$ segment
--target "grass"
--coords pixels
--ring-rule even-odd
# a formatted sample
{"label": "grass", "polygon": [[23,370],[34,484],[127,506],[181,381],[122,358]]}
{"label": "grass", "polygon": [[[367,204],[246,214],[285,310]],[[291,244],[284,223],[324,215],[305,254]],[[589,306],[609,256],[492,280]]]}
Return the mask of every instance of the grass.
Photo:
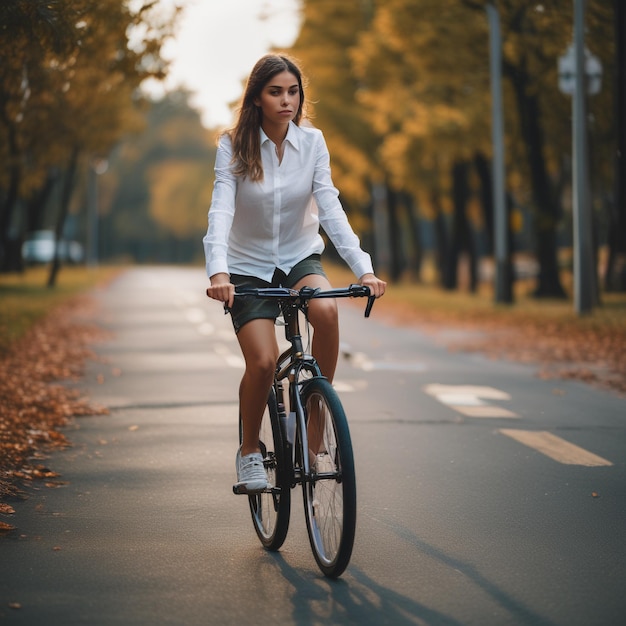
{"label": "grass", "polygon": [[[418,284],[408,281],[388,286],[385,296],[375,306],[373,314],[405,326],[418,326],[436,334],[439,330],[458,329],[474,331],[448,341],[448,347],[453,350],[478,351],[492,358],[504,358],[538,365],[538,375],[544,378],[564,378],[581,380],[626,395],[626,293],[606,293],[601,296],[602,305],[585,315],[578,315],[571,300],[551,299],[538,299],[531,296],[535,281],[517,281],[515,287],[515,301],[513,305],[495,304],[492,287],[484,283],[474,295],[463,289],[451,293],[431,284]],[[346,270],[326,267],[331,283],[338,285],[352,282],[355,278]],[[568,292],[570,276],[563,275],[563,283]]]}
{"label": "grass", "polygon": [[49,267],[39,267],[29,268],[22,273],[0,274],[0,355],[8,349],[11,343],[19,339],[31,328],[33,324],[44,316],[52,309],[76,295],[86,291],[119,272],[117,268],[101,268],[93,269],[79,266],[62,268],[57,277],[57,285],[53,288],[47,287]]}
{"label": "grass", "polygon": [[[571,300],[551,299],[537,299],[532,296],[533,281],[519,281],[515,285],[514,304],[496,304],[491,284],[482,284],[476,293],[472,294],[465,290],[447,291],[434,284],[420,284],[408,281],[388,285],[385,296],[376,306],[406,318],[412,317],[425,321],[447,321],[451,323],[474,323],[514,325],[531,323],[569,328],[586,329],[610,328],[626,334],[626,293],[605,293],[601,295],[601,306],[595,307],[590,314],[578,315]],[[354,277],[348,270],[332,266],[325,268],[332,283],[337,285],[354,281]],[[569,290],[570,279],[566,274],[563,279],[564,286]]]}
{"label": "grass", "polygon": [[[626,333],[626,293],[601,294],[602,306],[595,307],[591,314],[578,316],[571,300],[550,300],[536,299],[531,296],[532,282],[518,281],[515,286],[515,301],[513,305],[496,304],[490,284],[482,284],[477,293],[471,294],[466,290],[446,291],[433,284],[422,284],[407,281],[389,286],[385,297],[377,303],[376,309],[390,314],[406,323],[417,321],[438,323],[500,325],[524,327],[530,324],[561,332],[576,331],[600,331],[624,337]],[[51,288],[46,287],[48,267],[35,267],[21,273],[0,275],[0,355],[5,352],[12,342],[23,336],[34,323],[55,307],[73,296],[86,291],[116,275],[120,270],[116,267],[102,267],[95,269],[83,267],[64,267],[59,274],[57,287]],[[328,265],[326,270],[332,283],[338,285],[354,282],[354,276],[344,267]],[[568,276],[564,276],[563,283],[569,289]]]}

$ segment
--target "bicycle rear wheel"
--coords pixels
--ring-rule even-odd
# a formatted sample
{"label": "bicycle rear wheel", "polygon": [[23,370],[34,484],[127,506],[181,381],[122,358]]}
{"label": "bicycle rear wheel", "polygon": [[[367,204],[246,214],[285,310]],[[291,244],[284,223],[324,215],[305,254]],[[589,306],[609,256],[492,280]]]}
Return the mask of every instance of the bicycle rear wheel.
{"label": "bicycle rear wheel", "polygon": [[281,432],[275,395],[272,389],[269,396],[260,430],[260,446],[269,480],[273,487],[271,491],[263,492],[248,496],[252,519],[255,530],[263,546],[268,550],[275,551],[279,549],[284,542],[288,532],[290,517],[290,485],[286,477],[283,441]]}
{"label": "bicycle rear wheel", "polygon": [[314,379],[305,384],[302,394],[308,424],[307,433],[311,449],[310,458],[315,454],[315,461],[312,465],[310,477],[303,482],[304,507],[310,543],[316,562],[325,576],[335,578],[341,575],[349,563],[354,543],[356,520],[356,484],[352,445],[346,416],[338,396],[330,383],[325,379]]}

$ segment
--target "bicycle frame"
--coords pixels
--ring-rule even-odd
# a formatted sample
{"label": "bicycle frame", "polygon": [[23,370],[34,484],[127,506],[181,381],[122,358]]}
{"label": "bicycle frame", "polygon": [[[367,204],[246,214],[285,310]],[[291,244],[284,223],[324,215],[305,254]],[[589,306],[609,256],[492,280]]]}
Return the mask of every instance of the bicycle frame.
{"label": "bicycle frame", "polygon": [[[299,468],[296,456],[298,448],[295,444],[296,432],[300,436],[302,450],[308,450],[308,442],[305,411],[301,399],[301,386],[308,382],[300,380],[302,372],[308,372],[311,376],[308,380],[315,378],[324,378],[317,362],[313,356],[305,353],[302,338],[300,333],[299,312],[303,312],[306,318],[308,300],[293,300],[281,303],[285,324],[285,337],[292,344],[278,357],[274,381],[274,391],[276,395],[279,415],[284,438],[289,451],[290,466],[288,470],[292,482],[291,487],[311,478],[310,463],[308,455],[304,454]],[[283,381],[288,380],[289,414],[285,410]]]}
{"label": "bicycle frame", "polygon": [[[281,308],[285,322],[285,336],[290,345],[278,358],[261,427],[263,438],[259,442],[266,470],[273,475],[273,487],[257,493],[248,494],[254,527],[264,547],[269,550],[278,550],[285,540],[289,525],[291,498],[290,491],[298,484],[302,486],[308,536],[314,556],[323,573],[332,578],[339,576],[347,566],[352,552],[356,525],[356,485],[352,445],[346,416],[338,396],[322,372],[314,356],[306,352],[300,329],[300,311],[304,314],[308,326],[308,302],[314,298],[324,298],[368,296],[365,317],[369,316],[374,300],[367,287],[352,285],[347,288],[324,290],[305,287],[298,291],[284,288],[238,288],[235,295],[277,300]],[[234,493],[246,493],[234,485]]]}
{"label": "bicycle frame", "polygon": [[[288,449],[287,458],[290,464],[286,469],[290,480],[290,488],[306,481],[325,479],[323,474],[313,477],[308,456],[303,453],[300,468],[297,464],[295,438],[297,432],[301,436],[301,450],[308,450],[308,442],[305,411],[301,401],[301,387],[309,381],[324,377],[315,358],[305,352],[300,327],[299,312],[303,313],[308,324],[307,310],[310,299],[317,298],[357,297],[365,295],[368,299],[363,316],[369,317],[375,300],[368,288],[353,283],[348,287],[322,291],[318,288],[304,287],[298,290],[281,287],[259,288],[238,288],[235,295],[276,299],[280,304],[285,323],[285,336],[291,345],[279,356],[274,377],[273,387],[277,403],[282,433]],[[283,381],[288,380],[289,415],[285,410]],[[311,376],[303,381],[299,379],[303,371],[308,372]]]}

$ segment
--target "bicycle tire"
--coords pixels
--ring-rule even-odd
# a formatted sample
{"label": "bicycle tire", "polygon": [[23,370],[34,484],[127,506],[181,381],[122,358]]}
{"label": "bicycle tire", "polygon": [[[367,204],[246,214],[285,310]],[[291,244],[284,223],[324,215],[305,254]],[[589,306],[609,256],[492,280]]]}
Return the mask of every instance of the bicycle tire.
{"label": "bicycle tire", "polygon": [[271,483],[276,488],[269,492],[248,495],[250,510],[254,527],[257,535],[263,546],[270,551],[277,551],[283,544],[287,535],[290,519],[290,504],[291,498],[290,485],[286,475],[284,454],[285,454],[275,395],[272,389],[269,395],[265,411],[262,419],[260,433],[260,445],[264,461],[264,465]]}
{"label": "bicycle tire", "polygon": [[[347,418],[337,393],[327,379],[317,378],[305,383],[301,392],[308,422],[309,444],[318,448],[311,479],[303,481],[303,495],[305,515],[311,548],[317,564],[325,576],[335,579],[344,572],[350,560],[354,544],[356,524],[356,483],[353,453]],[[321,427],[321,437],[315,434],[313,419]]]}

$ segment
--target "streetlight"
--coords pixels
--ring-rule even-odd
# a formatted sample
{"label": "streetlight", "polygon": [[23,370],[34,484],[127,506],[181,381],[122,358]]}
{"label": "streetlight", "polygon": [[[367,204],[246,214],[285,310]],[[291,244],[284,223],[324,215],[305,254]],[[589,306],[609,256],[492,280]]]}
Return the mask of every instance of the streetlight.
{"label": "streetlight", "polygon": [[89,165],[88,204],[87,244],[87,266],[97,268],[99,260],[98,249],[99,227],[98,202],[98,176],[104,174],[108,168],[108,161],[103,158],[92,158]]}
{"label": "streetlight", "polygon": [[511,285],[512,274],[508,234],[509,230],[508,213],[506,203],[505,176],[504,131],[502,89],[502,58],[499,12],[491,0],[486,6],[490,29],[490,65],[492,108],[493,178],[494,230],[495,284],[495,302],[510,303],[514,300]]}
{"label": "streetlight", "polygon": [[573,215],[574,283],[575,310],[578,314],[589,313],[595,303],[595,285],[596,275],[592,245],[592,233],[586,126],[586,94],[596,94],[600,89],[602,69],[600,62],[584,48],[584,24],[585,0],[574,0],[574,41],[565,55],[559,58],[559,87],[563,92],[572,96],[572,106],[573,114],[572,125]]}

